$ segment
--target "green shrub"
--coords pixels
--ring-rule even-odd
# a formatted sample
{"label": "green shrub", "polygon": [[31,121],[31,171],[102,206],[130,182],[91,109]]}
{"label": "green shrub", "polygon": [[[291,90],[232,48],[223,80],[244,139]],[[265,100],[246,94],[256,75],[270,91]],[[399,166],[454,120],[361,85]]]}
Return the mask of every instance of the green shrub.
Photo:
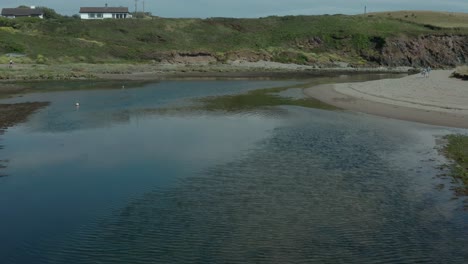
{"label": "green shrub", "polygon": [[3,17],[0,17],[0,27],[13,27],[15,25],[15,21],[14,20]]}
{"label": "green shrub", "polygon": [[0,52],[7,53],[23,53],[25,52],[25,48],[22,44],[16,43],[7,42],[1,43],[0,41]]}
{"label": "green shrub", "polygon": [[360,51],[363,50],[368,49],[370,45],[370,40],[368,36],[361,34],[357,34],[352,36],[352,44],[355,49]]}
{"label": "green shrub", "polygon": [[41,64],[46,64],[47,60],[47,58],[40,54],[38,54],[36,59],[36,63]]}

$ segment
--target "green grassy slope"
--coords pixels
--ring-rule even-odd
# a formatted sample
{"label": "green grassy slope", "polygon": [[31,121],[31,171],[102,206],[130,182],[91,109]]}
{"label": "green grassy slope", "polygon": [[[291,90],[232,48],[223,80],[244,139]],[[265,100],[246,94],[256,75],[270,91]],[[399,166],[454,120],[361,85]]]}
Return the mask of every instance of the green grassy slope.
{"label": "green grassy slope", "polygon": [[[323,16],[299,16],[271,17],[255,19],[232,19],[228,18],[198,19],[172,19],[84,21],[73,19],[47,20],[23,19],[8,20],[0,18],[0,54],[16,52],[25,54],[33,61],[48,62],[73,62],[77,61],[96,62],[159,60],[165,54],[172,51],[208,52],[221,58],[231,51],[244,51],[263,52],[272,56],[273,61],[298,62],[314,59],[320,61],[322,56],[343,56],[359,60],[360,51],[374,47],[388,37],[404,35],[409,36],[416,36],[424,34],[440,34],[451,33],[454,29],[440,29],[428,28],[423,25],[381,16],[363,16],[325,15]],[[468,29],[464,31],[457,28],[457,34],[468,34]]]}
{"label": "green grassy slope", "polygon": [[439,12],[429,11],[398,11],[396,12],[385,12],[373,13],[367,14],[371,16],[391,18],[420,24],[431,25],[438,27],[447,28],[468,28],[468,13]]}

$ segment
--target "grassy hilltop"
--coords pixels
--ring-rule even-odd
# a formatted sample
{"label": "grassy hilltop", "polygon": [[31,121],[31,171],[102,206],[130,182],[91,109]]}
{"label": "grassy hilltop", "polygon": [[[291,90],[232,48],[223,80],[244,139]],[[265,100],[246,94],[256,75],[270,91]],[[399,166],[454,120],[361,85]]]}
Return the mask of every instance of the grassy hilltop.
{"label": "grassy hilltop", "polygon": [[[427,35],[443,36],[450,34],[468,36],[468,21],[467,16],[458,15],[452,24],[446,24],[447,19],[440,13],[435,20],[428,19],[426,13],[418,13],[407,15],[403,13],[382,13],[356,16],[336,15],[268,17],[256,19],[213,18],[209,19],[172,19],[164,18],[117,20],[84,21],[77,19],[67,18],[43,20],[35,19],[0,19],[0,54],[15,53],[27,54],[27,57],[18,60],[33,63],[59,63],[82,62],[98,63],[107,62],[133,62],[166,61],[178,56],[187,57],[209,57],[218,62],[240,58],[250,60],[266,60],[289,63],[310,64],[324,64],[335,61],[345,61],[359,66],[367,63],[380,52],[391,38],[414,38]],[[2,56],[0,62],[6,63],[7,58]]]}
{"label": "grassy hilltop", "polygon": [[414,23],[444,28],[468,28],[468,13],[439,12],[429,11],[398,11],[396,12],[388,12],[370,13],[371,16],[384,17],[401,20]]}

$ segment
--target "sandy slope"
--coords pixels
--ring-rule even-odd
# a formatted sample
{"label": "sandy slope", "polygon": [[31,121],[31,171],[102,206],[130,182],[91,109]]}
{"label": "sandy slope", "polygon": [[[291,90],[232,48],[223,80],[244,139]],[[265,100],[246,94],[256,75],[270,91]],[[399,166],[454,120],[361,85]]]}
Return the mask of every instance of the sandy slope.
{"label": "sandy slope", "polygon": [[361,83],[350,83],[316,87],[306,89],[305,94],[337,106],[346,109],[394,118],[414,121],[438,125],[457,127],[468,127],[468,82],[449,77],[453,71],[441,70],[432,72],[429,78],[425,78],[418,74],[409,76],[399,79],[392,79],[373,81]]}

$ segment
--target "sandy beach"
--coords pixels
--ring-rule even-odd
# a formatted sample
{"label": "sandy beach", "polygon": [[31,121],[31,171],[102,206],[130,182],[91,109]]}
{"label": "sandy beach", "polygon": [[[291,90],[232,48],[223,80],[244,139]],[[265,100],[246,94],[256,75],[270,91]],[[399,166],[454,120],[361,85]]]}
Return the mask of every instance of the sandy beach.
{"label": "sandy beach", "polygon": [[450,77],[452,70],[433,70],[427,79],[419,74],[407,76],[400,79],[389,79],[359,83],[349,83],[329,85],[325,85],[309,88],[304,91],[306,95],[344,109],[392,118],[443,126],[468,128],[468,82]]}

